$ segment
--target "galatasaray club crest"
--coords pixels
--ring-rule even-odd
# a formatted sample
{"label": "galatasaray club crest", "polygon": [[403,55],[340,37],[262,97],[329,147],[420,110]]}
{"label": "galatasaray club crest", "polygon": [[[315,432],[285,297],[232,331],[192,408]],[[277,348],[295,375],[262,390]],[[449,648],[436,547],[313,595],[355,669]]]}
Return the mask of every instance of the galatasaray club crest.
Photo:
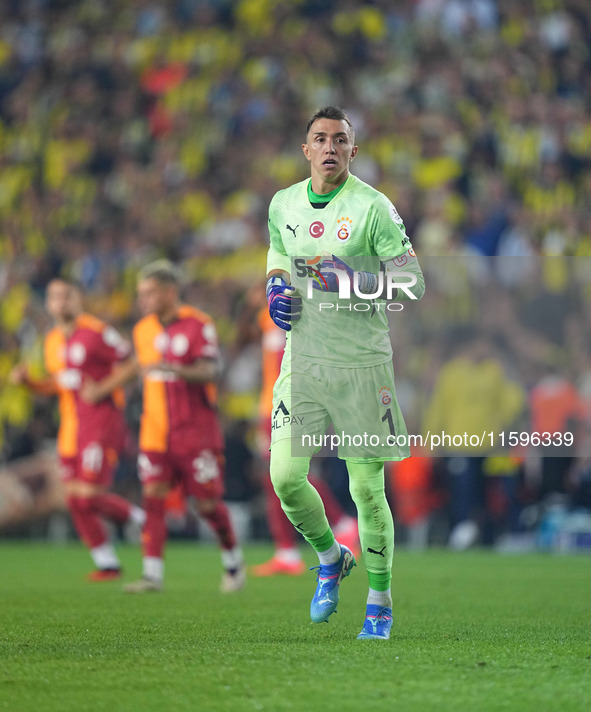
{"label": "galatasaray club crest", "polygon": [[392,401],[392,395],[391,390],[387,387],[385,387],[379,390],[379,399],[382,405],[386,407],[390,405]]}
{"label": "galatasaray club crest", "polygon": [[340,242],[345,242],[350,238],[351,234],[351,226],[352,222],[349,217],[342,217],[337,220],[337,230],[336,235]]}

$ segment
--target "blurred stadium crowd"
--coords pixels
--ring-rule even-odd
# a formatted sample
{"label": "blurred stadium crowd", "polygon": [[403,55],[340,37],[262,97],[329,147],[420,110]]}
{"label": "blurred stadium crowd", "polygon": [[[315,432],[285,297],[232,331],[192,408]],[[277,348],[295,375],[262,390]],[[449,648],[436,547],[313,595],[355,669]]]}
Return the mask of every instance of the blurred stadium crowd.
{"label": "blurred stadium crowd", "polygon": [[[307,176],[307,167],[299,149],[308,115],[323,104],[342,105],[352,116],[360,149],[354,173],[391,197],[421,258],[518,258],[533,266],[538,258],[591,256],[591,5],[585,0],[417,0],[403,3],[321,0],[169,0],[6,0],[0,6],[0,447],[5,462],[33,451],[53,433],[52,411],[6,380],[12,366],[23,359],[40,370],[42,337],[47,325],[42,303],[44,287],[53,275],[64,274],[80,279],[88,296],[88,309],[127,333],[137,316],[133,296],[138,267],[161,255],[183,263],[187,281],[186,298],[214,316],[225,350],[221,407],[238,462],[255,449],[248,425],[256,422],[260,374],[260,335],[254,318],[262,293],[267,237],[267,206],[275,191]],[[586,284],[578,290],[579,314],[543,342],[519,337],[515,319],[503,326],[489,313],[488,335],[517,343],[527,393],[545,368],[570,363],[566,376],[588,399],[591,310],[584,308],[590,292]],[[424,351],[404,352],[407,361],[433,375],[449,355],[452,337],[429,360]],[[567,294],[570,283],[552,270],[539,272],[550,306]],[[470,324],[478,320],[468,289],[452,292],[456,323]],[[439,335],[449,325],[435,299],[431,303]],[[559,350],[574,338],[576,354],[569,361]],[[412,398],[403,393],[412,419]],[[528,352],[537,370],[528,371]]]}

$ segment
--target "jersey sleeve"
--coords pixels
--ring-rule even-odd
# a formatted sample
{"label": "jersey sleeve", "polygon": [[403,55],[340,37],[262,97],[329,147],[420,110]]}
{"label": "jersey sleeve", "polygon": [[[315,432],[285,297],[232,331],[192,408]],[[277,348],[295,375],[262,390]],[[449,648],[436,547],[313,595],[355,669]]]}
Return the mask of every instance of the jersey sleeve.
{"label": "jersey sleeve", "polygon": [[376,255],[383,257],[396,257],[405,253],[411,246],[410,240],[406,234],[403,221],[393,204],[382,193],[374,202],[371,208],[370,231],[370,240]]}
{"label": "jersey sleeve", "polygon": [[122,337],[116,329],[110,325],[106,325],[102,330],[99,336],[98,343],[98,347],[105,360],[113,362],[120,362],[125,360],[131,356],[132,350],[130,342],[126,339]]}
{"label": "jersey sleeve", "polygon": [[217,359],[219,356],[219,349],[218,344],[217,331],[213,322],[196,320],[190,341],[189,353],[193,361],[202,358]]}
{"label": "jersey sleeve", "polygon": [[277,222],[279,218],[277,209],[276,198],[272,199],[269,209],[269,214],[268,225],[270,240],[270,245],[267,257],[267,274],[273,270],[283,270],[289,274],[291,271],[291,261],[286,252]]}
{"label": "jersey sleeve", "polygon": [[394,206],[384,195],[380,194],[372,207],[372,218],[370,224],[372,246],[378,256],[385,258],[385,267],[387,271],[408,273],[410,277],[408,287],[404,289],[399,288],[396,297],[397,301],[403,301],[422,298],[425,290],[424,277],[416,255],[412,247],[410,240],[406,234],[403,221]]}

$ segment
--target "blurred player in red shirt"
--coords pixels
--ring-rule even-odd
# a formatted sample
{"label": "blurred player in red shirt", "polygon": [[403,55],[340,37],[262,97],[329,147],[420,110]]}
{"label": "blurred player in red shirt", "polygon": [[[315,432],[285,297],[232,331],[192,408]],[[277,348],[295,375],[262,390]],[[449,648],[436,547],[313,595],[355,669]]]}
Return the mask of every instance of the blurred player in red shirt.
{"label": "blurred player in red shirt", "polygon": [[120,564],[112,545],[108,540],[102,517],[118,522],[132,521],[142,525],[145,518],[144,512],[119,496],[108,492],[126,432],[123,414],[124,398],[122,391],[118,390],[91,405],[79,396],[85,381],[100,379],[112,373],[117,364],[129,357],[130,345],[113,328],[96,318],[82,312],[82,291],[76,283],[64,278],[56,278],[47,285],[46,308],[56,325],[45,337],[44,358],[48,378],[40,381],[31,378],[25,365],[16,366],[11,375],[12,382],[25,384],[38,393],[58,395],[60,418],[58,445],[61,472],[65,483],[68,506],[77,532],[90,551],[97,569],[88,577],[95,582],[120,577]]}
{"label": "blurred player in red shirt", "polygon": [[222,592],[237,591],[245,585],[245,569],[242,555],[223,498],[223,437],[216,409],[216,382],[218,375],[218,350],[216,330],[210,317],[196,308],[180,303],[179,278],[175,266],[163,259],[143,268],[138,281],[138,301],[144,317],[135,326],[133,336],[136,358],[130,359],[120,372],[86,389],[85,396],[94,401],[139,373],[143,379],[143,410],[141,419],[138,467],[143,489],[147,518],[143,533],[143,577],[125,588],[128,593],[139,593],[161,590],[164,570],[163,553],[167,532],[165,520],[165,499],[173,486],[181,484],[184,495],[196,498],[199,513],[209,524],[219,539],[224,571],[221,587]]}

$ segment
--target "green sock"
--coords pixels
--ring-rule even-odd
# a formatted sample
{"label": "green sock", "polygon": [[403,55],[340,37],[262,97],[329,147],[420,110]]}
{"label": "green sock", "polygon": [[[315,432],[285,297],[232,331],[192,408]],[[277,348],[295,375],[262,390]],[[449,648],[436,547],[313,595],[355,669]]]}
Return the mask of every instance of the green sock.
{"label": "green sock", "polygon": [[392,514],[385,495],[384,469],[383,462],[368,461],[363,463],[346,461],[350,482],[350,491],[357,508],[360,540],[364,559],[368,573],[370,588],[380,592],[390,588],[394,543],[394,530]]}
{"label": "green sock", "polygon": [[332,530],[329,528],[323,536],[316,538],[307,538],[307,540],[317,552],[322,552],[327,550],[334,544],[335,540]]}
{"label": "green sock", "polygon": [[391,572],[380,573],[376,573],[368,571],[369,587],[377,591],[387,591],[391,586],[391,581],[392,577]]}

